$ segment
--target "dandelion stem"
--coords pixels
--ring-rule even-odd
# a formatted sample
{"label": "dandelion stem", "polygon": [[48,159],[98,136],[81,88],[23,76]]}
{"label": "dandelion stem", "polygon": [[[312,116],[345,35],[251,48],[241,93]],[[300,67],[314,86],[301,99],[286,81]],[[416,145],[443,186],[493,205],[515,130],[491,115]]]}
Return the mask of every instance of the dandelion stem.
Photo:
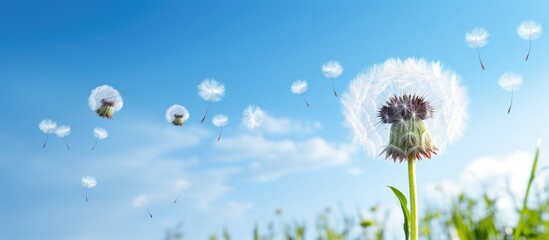
{"label": "dandelion stem", "polygon": [[535,177],[535,174],[538,160],[539,156],[539,152],[540,148],[538,140],[538,145],[536,149],[534,160],[532,167],[531,172],[523,201],[523,204],[519,219],[515,230],[514,236],[514,240],[518,240],[520,237],[521,231],[523,226],[523,222],[524,216],[527,210],[527,202],[531,186]]}
{"label": "dandelion stem", "polygon": [[91,147],[91,151],[94,151],[95,148],[97,143],[98,143],[98,139],[97,138],[92,148]]}
{"label": "dandelion stem", "polygon": [[67,148],[70,152],[70,148],[67,142],[66,138],[63,138],[65,142]]}
{"label": "dandelion stem", "polygon": [[532,40],[530,37],[529,41],[529,45],[528,52],[525,58],[525,61],[528,61],[530,53],[531,48],[531,44]]}
{"label": "dandelion stem", "polygon": [[332,77],[331,82],[331,83],[333,90],[334,96],[337,97],[338,96],[334,86],[333,79]]}
{"label": "dandelion stem", "polygon": [[173,201],[173,204],[175,204],[178,200],[180,197],[182,193],[182,191],[178,194],[177,198]]}
{"label": "dandelion stem", "polygon": [[511,94],[511,99],[509,107],[507,112],[509,115],[512,107],[513,101],[513,99],[514,92],[512,89]]}
{"label": "dandelion stem", "polygon": [[418,220],[417,197],[416,189],[415,166],[415,157],[411,155],[408,158],[408,179],[409,183],[410,205],[410,240],[418,240]]}
{"label": "dandelion stem", "polygon": [[309,107],[310,107],[309,103],[308,103],[303,94],[301,94],[302,97],[304,101],[308,108]]}
{"label": "dandelion stem", "polygon": [[205,120],[205,119],[209,111],[211,105],[211,101],[209,101],[207,109],[205,114],[201,120],[201,125]]}
{"label": "dandelion stem", "polygon": [[49,135],[47,135],[46,139],[43,145],[43,148],[44,150],[46,146],[49,138]]}
{"label": "dandelion stem", "polygon": [[483,71],[485,68],[482,61],[479,51],[479,49],[477,46],[476,50],[477,48],[477,54],[481,67]]}
{"label": "dandelion stem", "polygon": [[146,207],[143,208],[147,211],[148,215],[149,213],[150,218],[154,218],[153,217],[152,215]]}
{"label": "dandelion stem", "polygon": [[219,132],[218,136],[217,141],[221,141],[220,140],[222,129],[222,127],[219,128]]}

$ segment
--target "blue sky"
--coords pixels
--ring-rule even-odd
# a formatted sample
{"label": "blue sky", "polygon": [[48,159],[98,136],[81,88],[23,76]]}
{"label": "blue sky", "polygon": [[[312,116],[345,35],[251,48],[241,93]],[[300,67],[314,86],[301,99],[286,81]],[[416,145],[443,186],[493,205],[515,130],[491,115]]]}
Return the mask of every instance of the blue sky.
{"label": "blue sky", "polygon": [[[3,192],[0,196],[0,239],[161,239],[165,229],[183,221],[188,239],[203,239],[227,225],[239,240],[248,237],[255,222],[267,223],[276,208],[283,208],[288,219],[310,220],[327,206],[368,207],[376,203],[389,206],[397,202],[385,185],[394,185],[406,190],[406,166],[371,157],[351,143],[348,130],[344,128],[339,99],[332,96],[330,83],[320,72],[321,65],[330,60],[338,60],[346,70],[334,83],[341,94],[356,74],[391,57],[419,57],[440,61],[460,74],[470,96],[469,119],[464,137],[441,155],[419,164],[417,174],[419,187],[444,181],[459,181],[460,174],[477,159],[487,155],[503,159],[517,151],[532,151],[538,135],[548,140],[547,107],[549,37],[543,36],[534,42],[529,62],[523,61],[529,43],[517,37],[516,30],[521,21],[531,19],[549,27],[549,3],[543,0],[523,2],[481,1],[440,2],[430,1],[319,1],[116,1],[19,1],[5,0],[0,2],[0,79],[2,83],[0,98],[5,104],[0,125],[0,176]],[[224,84],[227,90],[224,100],[213,104],[209,114],[226,113],[230,120],[221,142],[215,142],[216,130],[209,121],[200,126],[199,121],[208,104],[197,95],[197,86],[204,78],[213,78]],[[86,104],[91,89],[107,83],[118,89],[124,99],[124,108],[110,120],[100,119]],[[59,124],[69,124],[74,131],[67,139],[73,150],[67,152],[61,139],[53,137],[45,150],[40,149],[45,137],[36,126],[44,118],[51,118]],[[463,34],[477,26],[485,27],[492,36],[481,52],[487,70],[480,70],[474,49],[467,48]],[[513,113],[506,115],[509,94],[498,86],[497,79],[505,71],[513,71],[524,76],[524,87],[516,92]],[[258,105],[268,113],[267,124],[253,132],[241,126],[242,111],[250,104]],[[165,110],[174,103],[185,105],[192,116],[182,128],[173,127],[163,119]],[[307,97],[312,107],[306,108],[301,99],[290,92],[291,82],[302,78],[309,82]],[[151,198],[148,207],[156,218],[149,219],[144,210],[132,208],[132,198],[145,193]],[[95,175],[99,184],[90,192],[90,202],[86,204],[80,178],[85,175]],[[94,141],[92,131],[95,126],[105,127],[111,135],[93,151],[89,150]],[[179,194],[173,185],[180,177],[192,183],[176,206],[170,203]],[[548,165],[542,157],[540,165]]]}

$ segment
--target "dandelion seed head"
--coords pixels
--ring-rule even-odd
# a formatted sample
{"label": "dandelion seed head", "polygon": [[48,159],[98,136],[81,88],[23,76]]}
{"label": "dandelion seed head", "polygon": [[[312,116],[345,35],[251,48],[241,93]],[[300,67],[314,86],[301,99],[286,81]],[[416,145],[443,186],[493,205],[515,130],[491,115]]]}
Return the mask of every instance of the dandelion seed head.
{"label": "dandelion seed head", "polygon": [[401,96],[393,96],[387,101],[385,105],[381,107],[378,111],[378,117],[382,123],[390,123],[388,124],[396,123],[400,121],[411,120],[424,120],[432,117],[433,113],[433,110],[429,103],[423,97],[405,94]]}
{"label": "dandelion seed head", "polygon": [[228,117],[226,115],[222,114],[218,114],[214,116],[212,120],[213,125],[217,127],[223,127],[227,125],[228,123]]}
{"label": "dandelion seed head", "polygon": [[190,183],[188,180],[184,179],[178,179],[175,184],[176,184],[176,188],[179,190],[184,190],[189,188],[191,184]]}
{"label": "dandelion seed head", "polygon": [[95,127],[93,131],[94,136],[98,139],[101,140],[102,140],[108,137],[108,133],[106,129],[99,127]]}
{"label": "dandelion seed head", "polygon": [[524,21],[519,25],[517,29],[517,33],[522,39],[527,40],[535,40],[539,38],[541,36],[542,32],[542,25],[534,21]]}
{"label": "dandelion seed head", "polygon": [[[385,151],[392,148],[392,152],[404,151],[403,154],[409,154],[414,149],[403,149],[390,145],[391,129],[393,124],[383,124],[387,123],[399,123],[399,130],[403,136],[413,136],[405,133],[410,132],[410,120],[417,119],[424,123],[424,127],[430,135],[414,134],[414,141],[426,146],[424,153],[437,149],[439,153],[443,152],[447,144],[455,142],[462,136],[466,124],[468,99],[465,87],[460,85],[460,77],[450,69],[445,68],[438,62],[429,62],[424,59],[409,58],[404,60],[392,58],[381,64],[377,64],[356,76],[349,85],[341,100],[342,108],[345,119],[345,125],[351,130],[351,134],[355,142],[363,147],[375,158]],[[415,122],[413,126],[424,128]]]}
{"label": "dandelion seed head", "polygon": [[71,130],[70,126],[64,125],[63,125],[56,129],[55,134],[59,137],[65,137],[69,135],[70,135],[71,131]]}
{"label": "dandelion seed head", "polygon": [[332,79],[335,78],[339,77],[342,73],[343,71],[343,67],[336,61],[330,61],[322,65],[322,72],[324,76],[324,77]]}
{"label": "dandelion seed head", "polygon": [[53,121],[49,119],[43,119],[39,124],[39,129],[43,132],[47,134],[52,133],[54,133],[56,130],[57,126],[56,122]]}
{"label": "dandelion seed head", "polygon": [[176,104],[174,104],[168,108],[166,112],[165,117],[168,122],[173,123],[176,118],[180,118],[182,124],[184,122],[190,117],[190,115],[187,109],[183,106]]}
{"label": "dandelion seed head", "polygon": [[217,102],[221,100],[224,96],[225,92],[225,88],[223,84],[218,83],[216,80],[212,79],[206,79],[198,85],[199,93],[200,97],[207,101],[213,102]]}
{"label": "dandelion seed head", "polygon": [[88,99],[89,106],[93,111],[97,111],[99,108],[105,104],[112,106],[113,112],[120,111],[123,106],[123,102],[122,98],[120,94],[117,90],[110,86],[106,85],[102,85],[92,90],[92,91]]}
{"label": "dandelion seed head", "polygon": [[307,91],[308,84],[307,83],[305,80],[298,80],[294,82],[293,83],[291,86],[291,91],[295,94],[301,94]]}
{"label": "dandelion seed head", "polygon": [[499,86],[504,90],[509,92],[518,90],[521,88],[523,81],[522,76],[517,74],[513,72],[506,72],[501,75],[501,76],[498,81]]}
{"label": "dandelion seed head", "polygon": [[264,120],[265,116],[265,115],[264,111],[260,108],[256,106],[252,105],[250,105],[244,110],[243,115],[243,123],[250,129],[254,129],[261,126]]}
{"label": "dandelion seed head", "polygon": [[144,194],[136,196],[133,200],[133,207],[138,208],[143,207],[147,204],[148,200],[148,196]]}
{"label": "dandelion seed head", "polygon": [[484,47],[487,43],[488,41],[489,33],[483,28],[478,27],[473,29],[465,34],[465,40],[467,44],[470,48],[480,48]]}
{"label": "dandelion seed head", "polygon": [[97,183],[96,179],[92,176],[84,176],[86,177],[82,177],[81,181],[83,186],[87,188],[94,188],[97,184]]}

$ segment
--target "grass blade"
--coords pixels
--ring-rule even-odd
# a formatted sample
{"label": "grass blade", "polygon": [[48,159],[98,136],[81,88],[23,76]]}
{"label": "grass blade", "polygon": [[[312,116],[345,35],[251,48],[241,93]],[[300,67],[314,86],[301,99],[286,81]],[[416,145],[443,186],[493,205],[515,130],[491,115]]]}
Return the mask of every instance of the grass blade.
{"label": "grass blade", "polygon": [[538,139],[537,144],[537,146],[534,159],[532,168],[526,191],[523,202],[522,211],[521,209],[519,220],[516,227],[514,235],[514,239],[517,240],[519,239],[522,229],[524,216],[527,211],[527,202],[531,186],[535,177],[536,169],[538,161],[541,141],[541,139]]}
{"label": "grass blade", "polygon": [[410,214],[409,210],[407,206],[407,200],[405,196],[401,191],[396,188],[392,186],[388,186],[393,192],[398,199],[400,203],[403,213],[404,218],[404,222],[403,227],[405,235],[405,239],[408,240],[409,238],[409,222]]}

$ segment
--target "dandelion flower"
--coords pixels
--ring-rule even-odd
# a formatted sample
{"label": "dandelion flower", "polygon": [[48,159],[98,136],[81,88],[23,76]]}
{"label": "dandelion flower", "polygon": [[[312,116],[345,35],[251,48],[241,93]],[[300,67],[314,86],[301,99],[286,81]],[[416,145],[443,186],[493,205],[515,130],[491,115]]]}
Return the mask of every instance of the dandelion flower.
{"label": "dandelion flower", "polygon": [[188,180],[184,179],[178,179],[175,183],[176,189],[179,190],[179,193],[177,197],[173,202],[175,204],[181,196],[182,192],[190,187],[190,182]]}
{"label": "dandelion flower", "polygon": [[218,141],[220,140],[222,128],[228,124],[228,120],[229,120],[227,116],[223,114],[218,114],[216,115],[215,115],[212,121],[213,125],[219,128],[219,134],[217,140]]}
{"label": "dandelion flower", "polygon": [[511,92],[511,99],[509,107],[507,113],[509,114],[511,110],[513,102],[513,94],[515,90],[519,90],[522,85],[523,81],[522,76],[512,72],[506,72],[499,78],[498,83],[502,89],[508,92]]}
{"label": "dandelion flower", "polygon": [[70,135],[71,131],[71,130],[70,126],[65,125],[61,125],[55,132],[55,134],[59,137],[63,138],[65,143],[68,150],[70,150],[70,148],[67,142],[66,137]]}
{"label": "dandelion flower", "polygon": [[330,61],[322,65],[322,72],[324,76],[325,77],[330,79],[332,85],[334,96],[337,97],[337,93],[334,86],[333,80],[341,75],[343,71],[343,67],[336,61]]}
{"label": "dandelion flower", "polygon": [[91,109],[97,113],[101,117],[111,119],[114,113],[119,111],[123,106],[123,101],[121,96],[118,91],[110,86],[106,85],[102,85],[92,90],[88,100],[88,103]]}
{"label": "dandelion flower", "polygon": [[304,80],[297,80],[291,85],[291,89],[292,93],[299,95],[301,95],[304,101],[308,108],[310,106],[306,99],[305,100],[304,94],[307,90],[308,85],[306,81]]}
{"label": "dandelion flower", "polygon": [[91,150],[93,151],[95,149],[96,145],[97,144],[99,140],[103,140],[107,138],[108,137],[108,133],[106,129],[98,127],[95,127],[93,131],[94,136],[96,139],[96,140]]}
{"label": "dandelion flower", "polygon": [[149,214],[150,218],[153,218],[152,214],[149,211],[146,206],[146,205],[148,201],[148,196],[144,194],[136,196],[133,200],[133,207],[138,208],[144,208],[147,212]]}
{"label": "dandelion flower", "polygon": [[167,109],[166,114],[165,116],[167,121],[171,123],[175,126],[182,126],[189,117],[190,116],[188,111],[185,107],[180,105],[174,104]]}
{"label": "dandelion flower", "polygon": [[82,177],[81,181],[83,186],[84,186],[86,190],[85,197],[86,202],[88,202],[88,189],[94,188],[97,184],[97,182],[95,178],[91,176],[84,176],[86,177]]}
{"label": "dandelion flower", "polygon": [[211,103],[221,101],[224,96],[225,92],[225,88],[223,84],[218,83],[216,80],[212,79],[206,79],[198,85],[199,93],[200,97],[204,99],[206,101],[208,101],[208,106],[205,114],[201,120],[201,124],[204,122],[209,110]]}
{"label": "dandelion flower", "polygon": [[417,240],[417,220],[415,172],[414,162],[423,158],[431,158],[433,154],[441,153],[447,144],[454,142],[462,135],[465,125],[468,100],[465,88],[459,84],[460,77],[451,70],[443,68],[439,62],[428,62],[423,59],[410,58],[405,60],[397,59],[389,59],[385,63],[372,66],[368,71],[358,74],[350,84],[341,101],[346,125],[351,129],[355,142],[363,146],[375,157],[385,153],[385,158],[390,158],[400,162],[407,161],[408,167],[410,194],[412,234]]}
{"label": "dandelion flower", "polygon": [[527,61],[529,57],[531,48],[531,44],[532,40],[536,40],[537,39],[541,36],[542,32],[542,25],[534,21],[525,21],[521,23],[517,29],[517,34],[523,39],[529,41],[529,45],[528,52],[525,58],[525,61]]}
{"label": "dandelion flower", "polygon": [[43,150],[46,146],[49,138],[49,134],[55,133],[57,126],[56,122],[53,121],[49,119],[43,119],[39,124],[39,128],[42,132],[46,134],[46,139],[43,145]]}
{"label": "dandelion flower", "polygon": [[265,114],[262,109],[258,107],[253,105],[250,105],[244,110],[243,115],[243,122],[249,129],[253,129],[261,126],[264,120],[265,116]]}
{"label": "dandelion flower", "polygon": [[482,69],[484,70],[485,68],[482,61],[479,51],[479,49],[483,47],[487,44],[489,35],[489,33],[483,28],[478,27],[473,29],[465,34],[465,40],[467,44],[470,48],[475,48],[477,51],[477,55]]}

